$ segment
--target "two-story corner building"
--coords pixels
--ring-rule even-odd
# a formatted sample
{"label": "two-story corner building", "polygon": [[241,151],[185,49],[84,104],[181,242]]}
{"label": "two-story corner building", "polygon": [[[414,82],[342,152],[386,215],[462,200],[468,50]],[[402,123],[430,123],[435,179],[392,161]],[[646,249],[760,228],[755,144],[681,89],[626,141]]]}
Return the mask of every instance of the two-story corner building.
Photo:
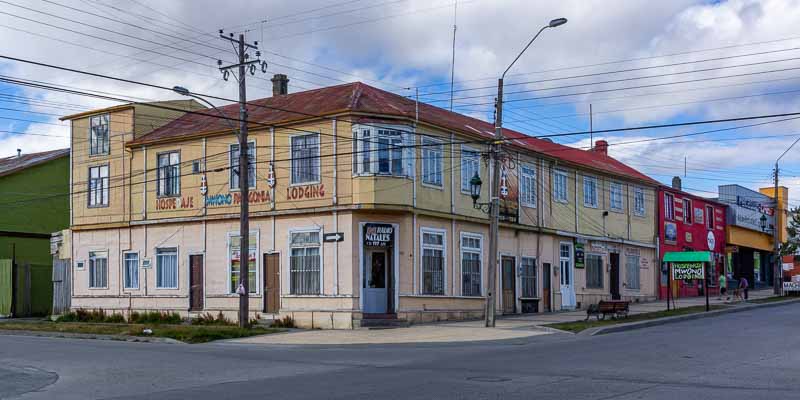
{"label": "two-story corner building", "polygon": [[[238,309],[238,285],[243,255],[239,243],[239,187],[249,184],[250,240],[247,259],[251,311],[266,318],[291,315],[300,327],[349,328],[360,326],[364,317],[398,318],[413,321],[476,318],[483,316],[488,256],[488,215],[473,207],[469,182],[476,173],[487,183],[489,171],[482,156],[494,132],[491,124],[358,83],[287,94],[279,81],[273,97],[249,102],[248,183],[237,178],[239,146],[230,126],[212,110],[187,114],[155,130],[111,148],[108,157],[127,156],[124,170],[95,173],[88,170],[96,165],[88,155],[74,158],[73,174],[86,177],[74,179],[72,256],[75,264],[72,307],[114,310],[170,310],[186,315],[221,311],[233,319]],[[569,309],[614,296],[635,299],[656,297],[655,200],[657,182],[606,155],[607,145],[600,141],[595,151],[582,151],[506,130],[509,159],[503,171],[504,193],[497,281],[499,310],[508,313]],[[238,118],[238,105],[219,107],[229,118]],[[72,136],[83,137],[86,129],[74,119]],[[488,189],[484,184],[480,201],[486,201]]]}
{"label": "two-story corner building", "polygon": [[[663,260],[665,253],[689,251],[710,252],[713,260],[713,266],[709,271],[709,294],[719,294],[718,282],[719,274],[725,273],[726,230],[726,204],[682,191],[681,178],[675,176],[672,181],[672,187],[660,186],[658,193],[660,206],[658,216],[660,234],[659,259]],[[686,297],[703,295],[703,281],[676,281],[668,279],[668,268],[662,264],[659,285],[659,298],[667,298],[669,281],[672,285],[671,298]]]}

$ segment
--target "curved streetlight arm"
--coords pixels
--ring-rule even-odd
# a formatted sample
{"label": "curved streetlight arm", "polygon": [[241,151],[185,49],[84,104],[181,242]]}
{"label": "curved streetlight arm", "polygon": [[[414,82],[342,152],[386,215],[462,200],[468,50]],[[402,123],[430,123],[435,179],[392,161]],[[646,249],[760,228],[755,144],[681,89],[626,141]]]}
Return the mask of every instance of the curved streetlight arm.
{"label": "curved streetlight arm", "polygon": [[785,156],[789,151],[793,147],[800,141],[800,138],[798,138],[776,159],[776,166],[777,164],[783,156]]}
{"label": "curved streetlight arm", "polygon": [[187,89],[183,87],[179,86],[174,86],[173,91],[178,94],[196,99],[206,104],[215,110],[222,118],[234,131],[238,131],[238,127],[237,127],[231,122],[229,117],[225,116],[217,107],[204,98],[200,96],[193,93]]}
{"label": "curved streetlight arm", "polygon": [[541,33],[546,29],[550,27],[550,25],[546,25],[540,29],[537,33],[528,43],[512,62],[506,69],[501,76],[501,81],[505,77],[507,73],[518,60],[532,44]]}

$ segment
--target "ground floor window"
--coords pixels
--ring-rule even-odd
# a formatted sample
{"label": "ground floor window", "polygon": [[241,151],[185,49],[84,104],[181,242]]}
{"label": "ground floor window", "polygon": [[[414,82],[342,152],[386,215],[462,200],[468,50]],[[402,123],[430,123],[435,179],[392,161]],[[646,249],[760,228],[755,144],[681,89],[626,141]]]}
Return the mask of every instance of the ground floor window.
{"label": "ground floor window", "polygon": [[431,295],[444,295],[445,291],[444,287],[445,255],[445,250],[444,245],[445,241],[445,237],[444,231],[422,230],[422,273],[423,275],[422,294]]}
{"label": "ground floor window", "polygon": [[108,271],[107,252],[89,252],[89,288],[107,288],[108,278]]}
{"label": "ground floor window", "polygon": [[627,255],[626,258],[626,285],[628,289],[632,289],[636,290],[640,289],[640,271],[639,267],[640,257],[637,255]]}
{"label": "ground floor window", "polygon": [[322,263],[321,258],[320,231],[308,231],[306,232],[292,232],[290,235],[290,293],[296,295],[313,295],[320,294],[321,290],[321,281],[320,276]]}
{"label": "ground floor window", "polygon": [[156,287],[163,289],[178,289],[178,255],[177,248],[160,248],[156,250]]}
{"label": "ground floor window", "polygon": [[[229,293],[236,293],[240,283],[241,275],[241,236],[237,235],[230,236],[228,245],[229,251],[229,270],[230,274]],[[248,241],[248,293],[257,293],[257,261],[256,257],[257,249],[257,241],[255,235],[251,234]]]}
{"label": "ground floor window", "polygon": [[481,273],[481,255],[482,237],[478,235],[467,234],[463,234],[461,240],[462,277],[462,296],[481,296],[481,284],[482,280]]}
{"label": "ground floor window", "polygon": [[600,255],[588,254],[586,257],[586,288],[603,288],[604,276],[602,257]]}
{"label": "ground floor window", "polygon": [[537,297],[537,280],[536,259],[531,257],[523,257],[521,261],[521,270],[522,298],[533,298]]}
{"label": "ground floor window", "polygon": [[124,283],[124,289],[138,289],[139,285],[139,258],[138,253],[124,253]]}

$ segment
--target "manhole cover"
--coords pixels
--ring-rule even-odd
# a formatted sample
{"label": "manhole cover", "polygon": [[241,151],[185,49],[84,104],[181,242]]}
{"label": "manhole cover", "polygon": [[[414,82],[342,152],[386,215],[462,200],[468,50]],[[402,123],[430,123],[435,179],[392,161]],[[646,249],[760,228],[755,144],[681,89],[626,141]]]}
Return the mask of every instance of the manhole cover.
{"label": "manhole cover", "polygon": [[503,377],[483,376],[480,376],[476,377],[468,377],[467,380],[472,381],[483,382],[487,382],[494,383],[512,381],[510,380],[512,379]]}

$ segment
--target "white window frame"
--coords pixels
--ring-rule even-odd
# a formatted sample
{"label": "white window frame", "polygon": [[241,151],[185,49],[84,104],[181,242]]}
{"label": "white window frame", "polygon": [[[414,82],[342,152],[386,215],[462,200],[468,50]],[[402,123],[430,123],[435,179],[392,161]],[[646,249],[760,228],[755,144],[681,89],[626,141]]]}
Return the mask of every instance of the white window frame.
{"label": "white window frame", "polygon": [[[286,278],[284,283],[286,284],[286,293],[292,296],[316,297],[324,295],[324,240],[324,232],[322,227],[308,227],[304,228],[289,229],[288,233],[287,240],[287,255],[288,259],[286,263],[287,269]],[[310,232],[317,232],[319,235],[319,275],[318,279],[319,283],[318,293],[314,294],[298,294],[292,293],[291,280],[291,265],[292,249],[294,248],[292,245],[292,235],[296,233],[308,233]],[[298,247],[314,247],[312,246],[295,246]]]}
{"label": "white window frame", "polygon": [[[259,230],[254,231],[250,231],[248,247],[251,243],[255,243],[255,252],[256,258],[255,266],[256,278],[255,276],[256,284],[256,291],[249,294],[251,296],[260,294],[260,273],[262,268],[260,264],[260,241]],[[226,260],[227,264],[226,271],[226,286],[230,285],[232,272],[231,263],[231,238],[234,237],[239,236],[239,231],[228,231],[226,237]],[[234,289],[232,292],[228,286],[227,293],[228,295],[236,295],[236,291]],[[196,253],[200,255],[204,253]]]}
{"label": "white window frame", "polygon": [[[419,251],[420,279],[420,284],[419,289],[421,294],[425,296],[446,296],[448,288],[447,259],[447,231],[443,229],[425,227],[421,227],[419,233],[420,253]],[[442,263],[443,275],[442,294],[424,292],[424,280],[425,276],[424,265],[424,249],[437,250],[442,250]],[[442,235],[442,245],[432,245],[424,243],[424,234]]]}
{"label": "white window frame", "polygon": [[[110,154],[110,142],[111,134],[110,125],[110,114],[106,113],[89,117],[89,138],[88,142],[89,146],[89,156],[106,155]],[[102,122],[97,126],[105,126],[105,137],[101,146],[96,145],[96,141],[98,144],[102,141],[96,140],[93,130],[94,126],[94,122],[96,119]],[[95,149],[99,147],[101,147],[98,152]],[[105,124],[102,124],[104,119]]]}
{"label": "white window frame", "polygon": [[[110,168],[108,163],[104,164],[91,166],[88,168],[87,183],[88,190],[87,191],[87,208],[103,208],[109,206],[110,188],[109,190],[110,174]],[[97,179],[101,185],[98,189],[96,182],[95,184],[95,189],[92,190],[93,180]],[[92,178],[92,169],[97,169],[98,173],[98,178]],[[99,203],[92,201],[99,195],[100,199]],[[105,171],[105,177],[101,176],[104,169]]]}
{"label": "white window frame", "polygon": [[[385,176],[407,178],[415,177],[416,153],[416,137],[411,127],[399,125],[382,125],[378,126],[354,125],[352,129],[354,144],[353,165],[353,176]],[[388,153],[389,172],[379,172],[380,164],[380,155],[379,142],[382,137],[390,141],[398,136],[400,141],[398,145],[389,144]],[[400,152],[400,173],[395,173],[394,166],[395,154],[398,147]],[[366,138],[365,133],[369,134]]]}
{"label": "white window frame", "polygon": [[523,206],[531,208],[536,208],[537,198],[536,182],[537,176],[537,172],[534,165],[526,164],[520,164],[519,177],[520,201]]}
{"label": "white window frame", "polygon": [[[155,265],[155,282],[156,290],[174,290],[179,289],[180,285],[180,250],[178,246],[166,246],[164,247],[156,247],[154,251]],[[160,266],[159,261],[159,250],[166,250],[170,249],[175,249],[176,271],[175,286],[171,287],[167,286],[160,286],[158,283],[158,278]]]}
{"label": "white window frame", "polygon": [[[93,290],[101,290],[108,289],[109,277],[109,273],[108,258],[109,254],[108,250],[97,250],[95,251],[89,251],[87,259],[87,285],[88,289]],[[92,275],[93,271],[96,272],[96,266],[94,266],[94,261],[99,258],[105,260],[105,286],[93,286],[92,283],[93,282]],[[98,257],[98,255],[102,255],[102,257]]]}
{"label": "white window frame", "polygon": [[643,188],[639,187],[634,187],[634,215],[641,217],[644,217],[646,214],[646,210],[645,193]]}
{"label": "white window frame", "polygon": [[622,183],[616,182],[610,182],[609,189],[609,210],[617,212],[623,212],[625,207],[624,196],[624,187]]}
{"label": "white window frame", "polygon": [[[443,141],[435,138],[424,136],[421,140],[422,165],[421,170],[422,177],[421,181],[423,185],[440,189],[442,189],[444,184],[444,158],[443,160],[444,150]],[[434,166],[434,171],[428,170]],[[427,159],[434,156],[434,160]],[[433,176],[433,180],[428,179]],[[434,164],[428,164],[432,161]]]}
{"label": "white window frame", "polygon": [[715,212],[714,207],[710,205],[706,205],[704,210],[706,218],[706,228],[710,230],[713,230],[715,225]]}
{"label": "white window frame", "polygon": [[[241,181],[234,187],[234,180],[233,176],[235,172],[234,168],[238,167],[239,157],[236,157],[236,164],[234,164],[233,149],[234,146],[238,147],[239,143],[230,143],[228,152],[229,162],[228,164],[229,168],[229,187],[230,191],[241,191]],[[256,188],[258,179],[256,174],[257,172],[256,166],[257,158],[257,150],[256,141],[248,141],[248,151],[250,146],[252,143],[253,151],[252,163],[253,175],[253,185],[248,187],[248,190]],[[249,170],[250,166],[248,166],[248,181],[249,179]]]}
{"label": "white window frame", "polygon": [[[140,276],[139,272],[140,264],[139,252],[127,251],[122,253],[122,268],[123,288],[129,290],[139,290],[139,285]],[[127,278],[128,276],[128,272],[127,257],[130,255],[136,255],[136,266],[134,270],[136,278],[136,285],[131,285]]]}
{"label": "white window frame", "polygon": [[[461,232],[459,240],[461,263],[461,290],[463,296],[476,297],[480,297],[484,295],[484,286],[483,282],[484,276],[483,265],[483,255],[484,257],[483,248],[484,246],[483,235],[478,233],[465,232]],[[477,253],[479,256],[479,287],[478,294],[464,294],[464,271],[463,267],[464,255],[466,253]],[[464,247],[463,242],[464,238],[478,239],[479,243],[479,248],[469,247]]]}
{"label": "white window frame", "polygon": [[664,192],[664,214],[665,220],[670,221],[675,221],[674,195],[670,193]]}
{"label": "white window frame", "polygon": [[[566,171],[555,169],[557,170],[553,170],[553,181],[552,185],[553,189],[553,198],[556,202],[563,203],[569,203],[569,199],[568,188],[569,185],[568,180],[568,175]],[[558,180],[560,180],[555,177],[563,178],[563,191],[559,189]]]}
{"label": "white window frame", "polygon": [[[520,280],[520,297],[528,299],[533,298],[539,298],[539,292],[538,287],[540,276],[539,278],[538,264],[537,260],[535,256],[527,256],[523,255],[519,260]],[[534,280],[533,289],[534,293],[533,296],[525,296],[525,280],[528,276],[524,274],[524,265],[526,260],[533,260],[533,282]]]}
{"label": "white window frame", "polygon": [[[322,178],[321,175],[321,135],[318,133],[308,133],[310,134],[292,135],[289,138],[290,169],[290,174],[289,178],[290,182],[290,186],[302,186],[320,183]],[[300,139],[307,140],[312,137],[316,137],[317,146],[316,149],[316,155],[302,160],[294,160],[294,141]],[[315,175],[316,179],[303,181],[295,181],[295,161],[306,161],[307,159],[310,163],[311,168],[315,167],[316,171],[311,171],[311,173]]]}
{"label": "white window frame", "polygon": [[[462,145],[460,157],[461,163],[460,174],[461,172],[461,192],[464,194],[471,194],[471,180],[476,171],[480,177],[481,171],[481,155],[480,150],[469,146]],[[466,157],[464,153],[475,153],[474,157],[470,156]]]}
{"label": "white window frame", "polygon": [[[641,255],[637,254],[633,255],[625,255],[625,279],[626,289],[630,290],[639,291],[641,288],[641,276],[640,259]],[[631,286],[632,280],[630,274],[633,264],[631,264],[629,258],[635,258],[636,260],[635,266],[634,268],[637,272],[636,286]]]}
{"label": "white window frame", "polygon": [[[599,208],[598,189],[598,185],[599,181],[597,177],[588,175],[583,175],[583,201],[584,207],[591,208]],[[591,203],[587,202],[587,185],[589,182],[593,182],[593,196]]]}
{"label": "white window frame", "polygon": [[[158,197],[179,197],[181,192],[181,175],[180,170],[181,160],[181,154],[180,150],[169,150],[171,151],[160,152],[156,154],[157,177],[156,189]],[[166,193],[166,184],[168,179],[162,170],[176,169],[176,184],[173,188],[173,192],[169,193]],[[166,156],[168,161],[167,166],[160,166],[161,156]],[[177,164],[172,164],[172,155],[177,153]]]}
{"label": "white window frame", "polygon": [[[684,224],[690,225],[694,223],[693,214],[693,204],[691,199],[687,198],[683,198],[681,204],[682,202],[683,214],[683,220]],[[688,203],[688,208],[687,206]]]}

